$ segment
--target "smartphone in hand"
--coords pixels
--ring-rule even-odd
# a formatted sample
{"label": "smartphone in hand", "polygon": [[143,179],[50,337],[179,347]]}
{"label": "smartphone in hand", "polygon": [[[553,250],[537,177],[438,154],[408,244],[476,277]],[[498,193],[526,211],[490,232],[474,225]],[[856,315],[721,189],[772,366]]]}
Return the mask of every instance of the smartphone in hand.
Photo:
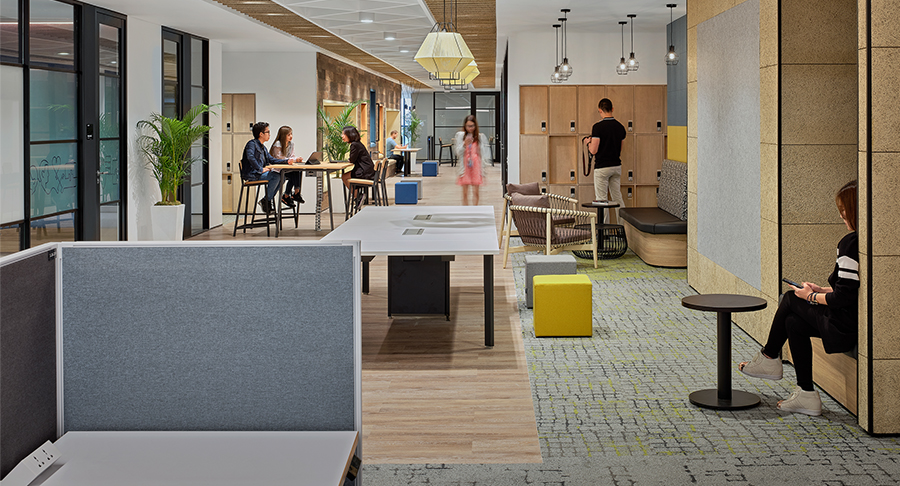
{"label": "smartphone in hand", "polygon": [[797,288],[803,288],[803,285],[786,278],[783,278],[782,281]]}

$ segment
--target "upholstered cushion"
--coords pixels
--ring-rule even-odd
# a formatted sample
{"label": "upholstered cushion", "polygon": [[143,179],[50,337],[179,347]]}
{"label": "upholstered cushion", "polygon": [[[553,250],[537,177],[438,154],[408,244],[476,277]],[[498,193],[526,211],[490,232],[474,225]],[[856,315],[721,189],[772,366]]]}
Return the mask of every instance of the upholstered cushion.
{"label": "upholstered cushion", "polygon": [[541,193],[539,184],[536,182],[531,183],[521,184],[513,184],[511,183],[507,184],[507,193],[511,194],[516,193],[530,195],[540,195]]}
{"label": "upholstered cushion", "polygon": [[641,231],[652,234],[687,234],[687,222],[680,219],[659,208],[621,208],[619,211],[619,217]]}
{"label": "upholstered cushion", "polygon": [[683,221],[687,221],[687,164],[680,162],[669,160],[663,160],[659,189],[657,197],[658,207]]}
{"label": "upholstered cushion", "polygon": [[[544,239],[546,235],[546,214],[537,212],[519,211],[513,210],[513,219],[518,230],[520,236],[529,236]],[[528,195],[517,193],[510,193],[512,206],[525,206],[532,207],[549,208],[549,198],[546,194]]]}

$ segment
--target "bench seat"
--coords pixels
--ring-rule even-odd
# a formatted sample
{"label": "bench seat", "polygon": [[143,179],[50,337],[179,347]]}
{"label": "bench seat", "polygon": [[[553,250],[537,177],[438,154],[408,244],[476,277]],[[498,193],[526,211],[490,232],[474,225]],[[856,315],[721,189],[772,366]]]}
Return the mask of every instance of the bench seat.
{"label": "bench seat", "polygon": [[645,207],[647,208],[621,208],[619,211],[619,217],[623,220],[631,224],[634,228],[646,233],[655,234],[687,234],[687,222],[682,220],[659,208]]}

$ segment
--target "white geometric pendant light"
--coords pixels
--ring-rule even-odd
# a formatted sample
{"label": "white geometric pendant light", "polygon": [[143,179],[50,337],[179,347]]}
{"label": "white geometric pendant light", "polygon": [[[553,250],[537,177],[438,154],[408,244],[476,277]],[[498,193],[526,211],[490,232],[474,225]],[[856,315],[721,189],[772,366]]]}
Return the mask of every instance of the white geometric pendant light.
{"label": "white geometric pendant light", "polygon": [[439,82],[446,90],[466,90],[468,86],[480,73],[480,72],[475,61],[472,61],[468,66],[459,72],[460,79],[456,80],[443,80]]}
{"label": "white geometric pendant light", "polygon": [[430,79],[444,81],[459,81],[461,71],[474,61],[474,57],[463,39],[462,35],[457,32],[452,21],[455,1],[451,0],[451,8],[450,15],[451,21],[447,22],[445,0],[444,5],[444,22],[435,23],[431,31],[426,37],[416,54],[415,60],[430,73]]}

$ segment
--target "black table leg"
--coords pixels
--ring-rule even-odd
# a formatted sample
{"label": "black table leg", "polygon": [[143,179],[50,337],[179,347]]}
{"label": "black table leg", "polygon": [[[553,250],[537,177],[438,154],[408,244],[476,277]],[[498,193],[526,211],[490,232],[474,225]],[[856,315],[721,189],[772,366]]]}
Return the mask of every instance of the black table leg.
{"label": "black table leg", "polygon": [[484,325],[485,337],[485,346],[490,347],[494,347],[494,300],[493,277],[493,255],[484,255],[484,305],[485,321]]}
{"label": "black table leg", "polygon": [[755,407],[761,403],[757,395],[742,391],[732,389],[731,372],[731,312],[719,311],[717,317],[717,389],[709,389],[697,391],[690,394],[689,399],[691,403],[701,407],[713,409],[743,409]]}
{"label": "black table leg", "polygon": [[410,162],[411,158],[409,152],[403,152],[404,162],[404,176],[407,177],[410,175]]}
{"label": "black table leg", "polygon": [[369,279],[370,271],[369,262],[375,257],[362,257],[362,292],[365,294],[369,294]]}

